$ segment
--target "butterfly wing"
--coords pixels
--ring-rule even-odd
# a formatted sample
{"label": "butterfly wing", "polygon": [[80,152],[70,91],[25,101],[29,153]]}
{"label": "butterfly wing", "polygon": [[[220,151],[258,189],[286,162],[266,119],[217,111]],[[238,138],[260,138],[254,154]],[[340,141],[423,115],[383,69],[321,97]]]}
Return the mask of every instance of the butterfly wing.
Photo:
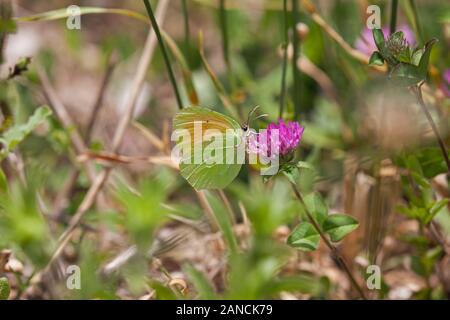
{"label": "butterfly wing", "polygon": [[[188,182],[192,186],[197,190],[206,189],[220,189],[224,188],[232,182],[238,174],[242,165],[237,161],[227,161],[227,153],[232,152],[236,153],[243,137],[243,131],[238,123],[232,118],[206,108],[200,107],[188,107],[178,112],[173,121],[173,129],[180,133],[183,138],[181,142],[178,141],[177,146],[179,150],[183,150],[180,163],[180,173]],[[212,160],[211,153],[215,160]],[[212,145],[213,141],[217,143]]]}

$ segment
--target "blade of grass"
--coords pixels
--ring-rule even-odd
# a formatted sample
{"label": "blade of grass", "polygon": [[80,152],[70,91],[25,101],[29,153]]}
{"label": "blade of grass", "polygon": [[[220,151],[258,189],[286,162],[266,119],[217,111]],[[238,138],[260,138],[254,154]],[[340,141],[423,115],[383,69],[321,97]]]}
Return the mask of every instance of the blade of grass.
{"label": "blade of grass", "polygon": [[230,82],[233,87],[234,85],[234,81],[232,77],[231,64],[229,50],[229,40],[228,27],[227,18],[226,5],[225,0],[219,0],[219,16],[221,33],[222,43],[222,47],[223,57],[226,65],[228,77]]}
{"label": "blade of grass", "polygon": [[171,65],[166,49],[165,44],[163,39],[157,22],[152,9],[151,5],[148,0],[143,0],[145,6],[151,22],[153,28],[157,37],[163,56],[167,69],[169,76],[176,98],[179,109],[183,109],[183,104],[181,98],[176,81]]}
{"label": "blade of grass", "polygon": [[174,40],[165,32],[161,30],[162,35],[168,47],[175,59],[179,64],[181,68],[181,71],[185,86],[188,98],[191,104],[198,105],[199,102],[198,95],[195,88],[192,76],[192,73],[189,67],[188,61],[186,60],[181,51]]}
{"label": "blade of grass", "polygon": [[405,1],[401,1],[400,3],[405,14],[408,20],[412,26],[416,34],[418,41],[423,43],[423,37],[422,30],[419,19],[416,6],[414,0],[409,0]]}
{"label": "blade of grass", "polygon": [[287,4],[287,0],[283,0],[283,8],[284,32],[283,55],[282,70],[281,89],[280,93],[279,118],[282,118],[285,103],[286,87],[287,64],[288,48],[289,39],[288,38],[288,17]]}
{"label": "blade of grass", "polygon": [[300,72],[296,65],[299,55],[300,48],[300,44],[299,39],[296,33],[296,26],[298,22],[299,16],[298,0],[292,0],[292,17],[293,47],[293,52],[292,67],[294,83],[293,86],[293,96],[295,115],[295,117],[297,120],[301,111],[300,98],[301,100],[300,91]]}
{"label": "blade of grass", "polygon": [[[113,8],[89,7],[80,7],[80,15],[105,13],[122,15],[134,18],[142,21],[147,23],[148,19],[143,15],[137,12],[125,9]],[[66,8],[61,9],[53,10],[33,15],[22,17],[15,18],[16,21],[21,22],[46,21],[62,19],[66,18],[70,16],[70,12],[67,12]]]}
{"label": "blade of grass", "polygon": [[230,114],[234,116],[235,118],[240,119],[240,117],[236,110],[236,108],[228,97],[226,92],[223,86],[215,74],[208,62],[205,55],[203,47],[203,36],[202,32],[199,32],[199,52],[202,63],[205,69],[213,83],[219,97],[224,106]]}
{"label": "blade of grass", "polygon": [[200,299],[211,300],[216,299],[216,295],[214,289],[212,285],[205,276],[205,275],[188,263],[187,265],[183,266],[183,270],[194,285],[198,292]]}

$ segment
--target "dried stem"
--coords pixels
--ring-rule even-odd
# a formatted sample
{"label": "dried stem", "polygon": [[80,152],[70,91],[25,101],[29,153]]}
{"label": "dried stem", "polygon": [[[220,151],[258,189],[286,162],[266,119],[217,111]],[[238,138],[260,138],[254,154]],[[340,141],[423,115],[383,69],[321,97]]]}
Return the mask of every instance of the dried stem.
{"label": "dried stem", "polygon": [[[135,77],[133,80],[130,98],[127,102],[125,115],[123,116],[113,139],[113,152],[118,152],[126,129],[134,112],[135,107],[138,95],[141,89],[145,79],[145,75],[153,55],[157,42],[155,33],[150,30],[146,40],[145,46],[138,65]],[[79,224],[86,213],[92,206],[98,194],[107,180],[112,169],[111,167],[107,167],[99,174],[94,182],[91,186],[70,222],[68,227],[64,233],[59,238],[57,247],[44,270],[36,274],[33,278],[39,280],[43,273],[47,272],[53,263],[59,256],[70,240]],[[160,22],[165,15],[169,0],[160,0],[156,13],[157,18]]]}
{"label": "dried stem", "polygon": [[297,198],[300,202],[304,208],[306,214],[311,223],[319,234],[321,238],[325,243],[335,257],[339,265],[342,267],[354,288],[355,288],[363,299],[368,300],[364,292],[352,274],[344,259],[340,253],[335,246],[331,243],[318,224],[312,215],[309,211],[299,190],[295,183],[289,181]]}
{"label": "dried stem", "polygon": [[[88,148],[92,138],[93,127],[103,103],[103,99],[105,92],[113,71],[116,65],[116,56],[113,54],[111,54],[108,59],[107,67],[100,85],[99,92],[96,99],[90,116],[85,134],[83,139],[86,146]],[[63,210],[66,206],[67,199],[70,198],[73,192],[80,173],[79,169],[75,167],[70,172],[67,180],[64,186],[58,194],[56,198],[55,204],[52,216],[58,220],[61,216]]]}

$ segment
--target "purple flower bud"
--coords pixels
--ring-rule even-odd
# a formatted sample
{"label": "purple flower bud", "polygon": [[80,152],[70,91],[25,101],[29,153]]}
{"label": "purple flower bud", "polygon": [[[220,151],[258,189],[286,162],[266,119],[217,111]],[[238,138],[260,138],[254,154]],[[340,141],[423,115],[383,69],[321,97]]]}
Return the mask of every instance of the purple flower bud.
{"label": "purple flower bud", "polygon": [[[355,44],[355,48],[359,51],[369,56],[374,52],[378,50],[374,41],[371,29],[365,28],[362,32],[360,37],[356,40]],[[415,46],[416,40],[413,32],[408,25],[402,25],[396,29],[398,31],[402,31],[404,35],[405,40],[407,41],[410,46]],[[385,37],[389,37],[389,27],[383,27],[382,30],[385,36]]]}

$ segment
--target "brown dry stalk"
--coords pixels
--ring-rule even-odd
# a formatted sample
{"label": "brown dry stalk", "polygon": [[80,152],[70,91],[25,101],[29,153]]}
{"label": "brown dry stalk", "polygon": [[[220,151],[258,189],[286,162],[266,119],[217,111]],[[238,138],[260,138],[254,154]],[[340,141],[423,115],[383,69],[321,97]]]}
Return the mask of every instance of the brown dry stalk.
{"label": "brown dry stalk", "polygon": [[[150,29],[145,44],[144,49],[138,64],[135,77],[131,87],[130,97],[126,105],[124,118],[123,116],[119,123],[113,139],[113,145],[112,149],[114,153],[119,150],[126,130],[133,115],[138,95],[144,82],[146,73],[150,64],[157,43],[156,34]],[[112,167],[108,167],[101,171],[97,176],[70,222],[68,227],[58,240],[58,245],[46,267],[33,278],[39,281],[44,272],[48,271],[52,264],[59,256],[70,240],[79,224],[86,213],[93,205],[98,194],[106,182],[111,172]],[[156,12],[156,20],[161,24],[165,15],[169,0],[161,0],[158,5]]]}

